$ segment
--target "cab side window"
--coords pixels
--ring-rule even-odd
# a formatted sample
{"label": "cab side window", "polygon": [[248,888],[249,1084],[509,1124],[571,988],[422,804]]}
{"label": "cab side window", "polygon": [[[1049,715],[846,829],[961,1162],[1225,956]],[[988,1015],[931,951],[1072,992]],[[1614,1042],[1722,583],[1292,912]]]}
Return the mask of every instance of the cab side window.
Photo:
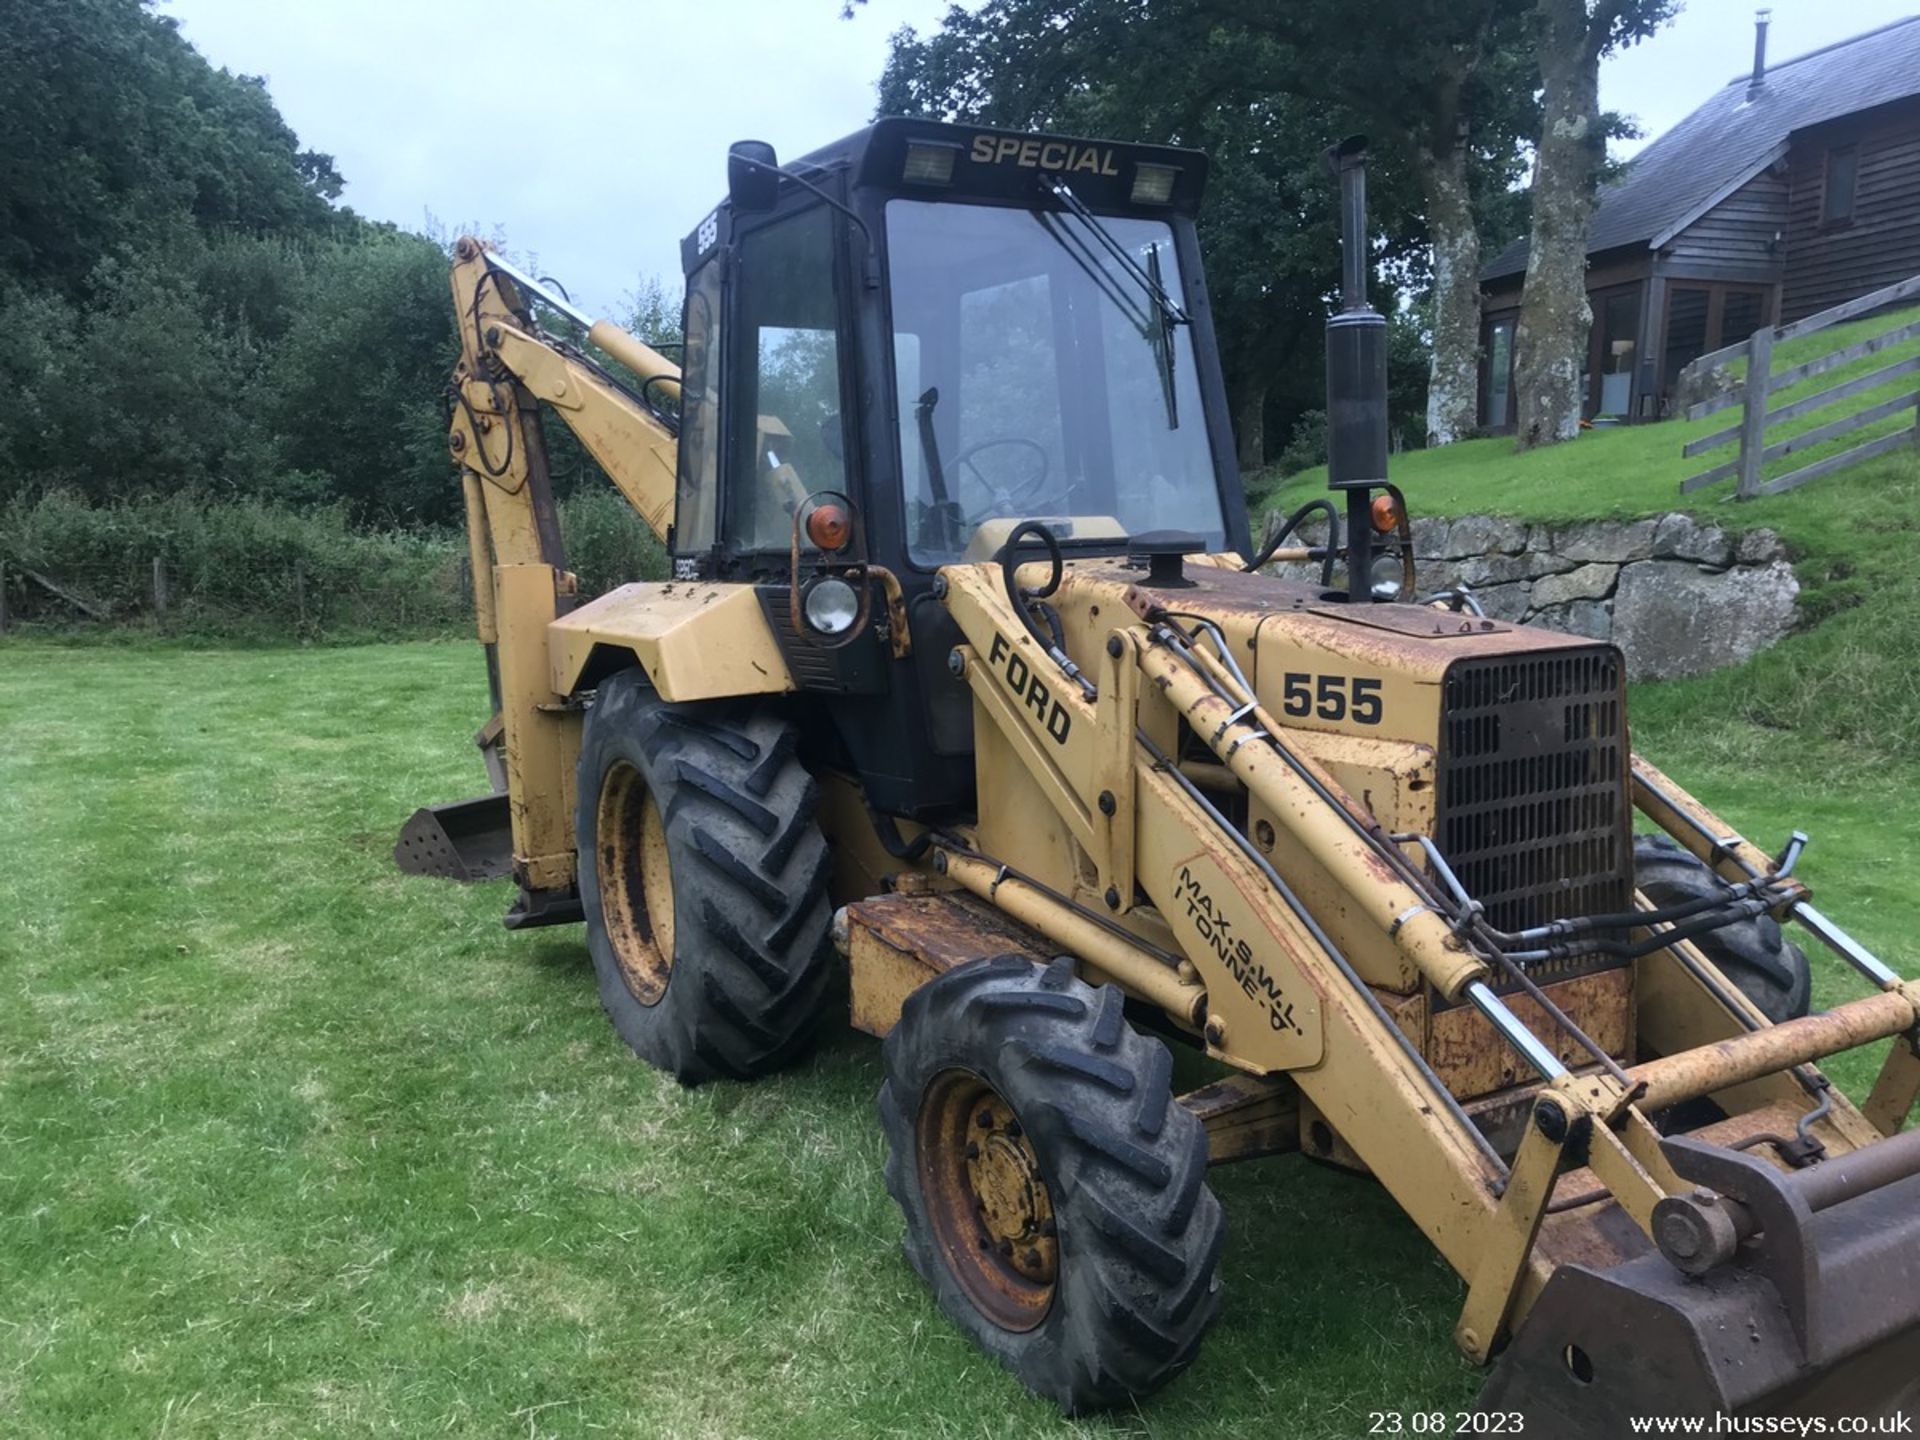
{"label": "cab side window", "polygon": [[755,230],[741,240],[735,311],[734,360],[727,506],[729,547],[737,551],[786,551],[792,542],[792,514],[809,493],[847,488],[842,409],[840,337],[837,324],[832,217],[823,205]]}
{"label": "cab side window", "polygon": [[721,265],[710,261],[691,278],[687,291],[684,320],[684,347],[674,542],[675,553],[684,555],[701,554],[714,547],[716,532],[719,453],[721,302]]}

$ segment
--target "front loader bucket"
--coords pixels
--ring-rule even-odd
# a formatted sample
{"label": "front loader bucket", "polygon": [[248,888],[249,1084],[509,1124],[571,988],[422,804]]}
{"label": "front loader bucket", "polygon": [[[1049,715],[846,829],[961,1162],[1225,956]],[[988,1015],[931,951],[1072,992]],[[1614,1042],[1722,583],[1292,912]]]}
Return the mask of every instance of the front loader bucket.
{"label": "front loader bucket", "polygon": [[508,796],[504,793],[495,793],[473,799],[418,809],[403,827],[393,852],[396,863],[403,872],[473,882],[507,877],[512,871],[512,841]]}
{"label": "front loader bucket", "polygon": [[1479,1397],[1482,1410],[1521,1413],[1529,1434],[1608,1437],[1634,1433],[1634,1419],[1705,1416],[1710,1434],[1714,1416],[1903,1417],[1920,1434],[1920,1132],[1912,1132],[1790,1175],[1740,1153],[1673,1138],[1662,1146],[1682,1177],[1712,1188],[1711,1207],[1732,1201],[1758,1233],[1739,1243],[1729,1259],[1693,1279],[1656,1251],[1604,1271],[1568,1264],[1557,1268]]}

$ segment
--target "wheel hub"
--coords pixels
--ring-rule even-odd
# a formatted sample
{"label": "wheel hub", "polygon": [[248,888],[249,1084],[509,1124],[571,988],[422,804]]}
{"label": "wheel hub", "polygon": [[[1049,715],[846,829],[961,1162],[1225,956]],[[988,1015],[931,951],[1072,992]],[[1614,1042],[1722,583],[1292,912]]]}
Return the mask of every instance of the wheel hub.
{"label": "wheel hub", "polygon": [[674,955],[673,897],[663,816],[639,769],[625,762],[616,762],[603,778],[596,816],[596,873],[607,936],[629,992],[643,1005],[655,1005],[666,992]]}
{"label": "wheel hub", "polygon": [[917,1131],[923,1189],[935,1233],[948,1266],[978,1308],[1002,1328],[1022,1332],[1037,1325],[1051,1307],[1058,1277],[1059,1245],[1051,1195],[1030,1138],[1007,1102],[983,1078],[966,1071],[950,1071],[936,1078],[924,1095]]}

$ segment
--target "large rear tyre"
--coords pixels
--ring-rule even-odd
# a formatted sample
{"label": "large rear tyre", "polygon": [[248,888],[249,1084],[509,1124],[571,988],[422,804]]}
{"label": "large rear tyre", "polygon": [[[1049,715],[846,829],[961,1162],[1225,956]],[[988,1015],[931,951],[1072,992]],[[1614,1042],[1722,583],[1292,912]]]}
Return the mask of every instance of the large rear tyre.
{"label": "large rear tyre", "polygon": [[1171,1057],[1163,1044],[1138,1034],[1124,1020],[1122,994],[1111,985],[1095,990],[1077,978],[1065,958],[1044,969],[1014,955],[959,966],[915,991],[887,1040],[879,1113],[889,1147],[885,1181],[906,1218],[905,1253],[944,1311],[972,1340],[1034,1390],[1074,1414],[1123,1404],[1159,1389],[1188,1366],[1220,1306],[1218,1263],[1225,1229],[1220,1205],[1204,1181],[1209,1156],[1204,1128],[1170,1094]]}
{"label": "large rear tyre", "polygon": [[583,909],[600,995],[617,1033],[643,1059],[689,1084],[720,1077],[751,1079],[786,1064],[804,1050],[822,1010],[830,976],[828,852],[815,820],[816,786],[795,757],[794,729],[772,713],[663,702],[638,672],[623,672],[600,685],[586,718],[578,763],[576,828]]}
{"label": "large rear tyre", "polygon": [[[1771,916],[1763,915],[1696,936],[1692,943],[1775,1024],[1809,1014],[1811,994],[1810,965],[1803,951],[1786,939],[1778,923]],[[1635,837],[1635,885],[1657,906],[1667,906],[1724,893],[1727,887],[1706,865],[1667,835],[1644,835]]]}

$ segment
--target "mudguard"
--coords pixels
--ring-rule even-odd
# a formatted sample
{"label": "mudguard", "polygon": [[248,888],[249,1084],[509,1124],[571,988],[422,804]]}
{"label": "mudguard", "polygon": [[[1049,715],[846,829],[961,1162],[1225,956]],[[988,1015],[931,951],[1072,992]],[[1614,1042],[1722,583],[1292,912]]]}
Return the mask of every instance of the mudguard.
{"label": "mudguard", "polygon": [[547,628],[552,690],[562,697],[590,688],[614,671],[638,664],[663,699],[674,702],[787,692],[798,688],[753,585],[698,581],[629,583],[552,621]]}

